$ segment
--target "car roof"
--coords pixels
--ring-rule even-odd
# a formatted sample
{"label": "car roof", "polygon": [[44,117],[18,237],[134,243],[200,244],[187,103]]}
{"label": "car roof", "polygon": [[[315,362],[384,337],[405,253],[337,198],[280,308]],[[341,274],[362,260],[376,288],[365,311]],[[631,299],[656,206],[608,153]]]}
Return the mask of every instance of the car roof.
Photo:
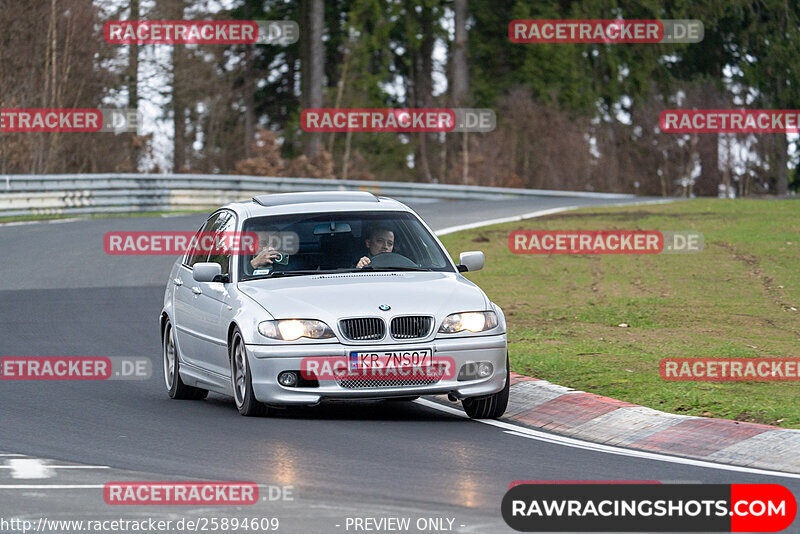
{"label": "car roof", "polygon": [[257,195],[252,200],[231,203],[223,207],[233,211],[245,218],[264,216],[303,213],[352,211],[402,211],[411,212],[412,210],[401,202],[385,197],[379,197],[369,192],[363,191],[317,191],[313,192],[282,193]]}
{"label": "car roof", "polygon": [[372,193],[363,191],[338,191],[334,192],[307,192],[257,195],[252,200],[256,203],[266,207],[280,206],[283,205],[328,202],[379,202],[378,198]]}

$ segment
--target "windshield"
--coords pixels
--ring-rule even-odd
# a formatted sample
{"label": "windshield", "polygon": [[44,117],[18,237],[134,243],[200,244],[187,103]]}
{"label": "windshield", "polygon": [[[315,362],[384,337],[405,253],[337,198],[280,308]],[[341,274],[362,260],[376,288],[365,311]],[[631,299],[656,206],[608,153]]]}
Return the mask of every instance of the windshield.
{"label": "windshield", "polygon": [[435,239],[413,214],[405,212],[350,212],[297,214],[251,218],[244,222],[243,232],[256,232],[259,238],[258,254],[240,256],[242,280],[266,277],[311,274],[323,272],[427,271],[455,272],[446,255]]}

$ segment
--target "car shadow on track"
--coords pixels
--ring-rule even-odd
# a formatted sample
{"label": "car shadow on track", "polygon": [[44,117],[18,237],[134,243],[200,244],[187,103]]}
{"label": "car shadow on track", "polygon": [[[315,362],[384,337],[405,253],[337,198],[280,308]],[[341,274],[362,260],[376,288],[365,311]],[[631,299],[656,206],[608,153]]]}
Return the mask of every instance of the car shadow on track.
{"label": "car shadow on track", "polygon": [[[414,422],[425,421],[448,422],[465,422],[464,418],[459,416],[435,410],[411,401],[379,400],[349,400],[347,401],[326,401],[314,406],[305,406],[270,409],[267,418],[303,420],[342,420],[365,421],[407,421]],[[203,403],[209,408],[212,406],[230,411],[232,415],[238,415],[234,404],[231,398],[217,395],[210,395]]]}

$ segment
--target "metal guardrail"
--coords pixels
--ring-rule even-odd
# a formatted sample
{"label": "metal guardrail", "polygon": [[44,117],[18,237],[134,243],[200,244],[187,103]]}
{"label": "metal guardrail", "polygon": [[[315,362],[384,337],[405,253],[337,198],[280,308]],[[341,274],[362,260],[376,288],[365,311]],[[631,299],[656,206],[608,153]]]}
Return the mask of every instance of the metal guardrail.
{"label": "metal guardrail", "polygon": [[233,201],[247,199],[257,194],[287,192],[330,190],[362,190],[385,196],[411,200],[430,199],[460,199],[493,200],[536,196],[623,199],[636,195],[584,192],[524,189],[421,183],[248,176],[244,175],[157,174],[53,174],[49,175],[0,175],[0,216],[120,213],[211,208]]}

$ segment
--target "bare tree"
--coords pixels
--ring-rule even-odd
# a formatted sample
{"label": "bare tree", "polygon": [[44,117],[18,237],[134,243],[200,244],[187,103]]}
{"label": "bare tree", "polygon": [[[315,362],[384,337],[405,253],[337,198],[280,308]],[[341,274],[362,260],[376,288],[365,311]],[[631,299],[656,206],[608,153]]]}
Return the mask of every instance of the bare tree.
{"label": "bare tree", "polygon": [[245,157],[249,159],[252,155],[252,144],[255,138],[255,85],[254,81],[255,75],[253,71],[253,56],[251,47],[248,46],[244,48],[243,73],[244,80],[243,87],[243,96],[245,108],[244,113],[244,143]]}
{"label": "bare tree", "polygon": [[[323,43],[324,21],[324,0],[304,0],[304,6],[303,13],[307,21],[305,27],[309,29],[303,33],[304,44],[303,48],[306,54],[302,57],[304,82],[305,108],[321,108],[323,101],[323,84],[325,51]],[[311,133],[306,135],[304,153],[311,161],[319,155],[321,140],[321,133]]]}
{"label": "bare tree", "polygon": [[[434,14],[431,7],[423,5],[418,13],[410,6],[407,11],[407,17],[412,18],[419,17],[420,30],[422,37],[419,47],[414,50],[412,61],[413,93],[414,106],[418,108],[433,108],[433,88],[432,75],[433,67],[432,60],[434,41],[433,29],[434,23]],[[417,172],[417,180],[428,182],[433,181],[429,166],[428,145],[428,132],[417,133],[418,141],[415,152],[415,165]]]}
{"label": "bare tree", "polygon": [[[469,87],[469,71],[466,52],[467,46],[467,31],[466,24],[468,15],[467,0],[454,0],[453,6],[454,12],[454,41],[451,46],[451,56],[452,60],[451,81],[452,86],[451,97],[454,107],[462,107],[466,105]],[[463,133],[461,152],[462,158],[462,183],[467,183],[469,172],[469,154],[468,133]]]}
{"label": "bare tree", "polygon": [[[128,69],[126,77],[127,81],[128,95],[128,109],[138,109],[138,88],[139,78],[138,73],[139,45],[132,42],[129,46]],[[132,172],[137,172],[140,150],[140,145],[135,132],[131,136],[131,148],[130,153]],[[135,21],[140,19],[140,9],[139,0],[130,0],[130,19]]]}
{"label": "bare tree", "polygon": [[467,33],[466,24],[468,15],[467,8],[467,0],[454,0],[453,4],[454,14],[454,40],[451,46],[452,66],[452,72],[451,76],[452,90],[451,94],[453,103],[456,107],[465,106],[469,88],[469,71],[466,52],[467,44]]}
{"label": "bare tree", "polygon": [[[181,45],[172,45],[172,99],[171,106],[173,114],[173,172],[180,172],[186,169],[187,163],[186,122],[186,103],[185,94],[187,86],[186,62],[187,56],[185,47]],[[185,16],[185,0],[161,0],[166,2],[166,10],[171,20],[183,20]]]}
{"label": "bare tree", "polygon": [[[99,108],[109,91],[119,89],[121,78],[110,60],[116,55],[116,48],[105,43],[100,32],[102,25],[101,12],[91,0],[69,0],[30,2],[0,0],[0,28],[13,28],[14,32],[0,32],[0,108]],[[0,169],[6,173],[91,172],[125,170],[127,137],[103,133],[23,133],[3,132],[0,144]],[[100,142],[103,150],[97,150]]]}

